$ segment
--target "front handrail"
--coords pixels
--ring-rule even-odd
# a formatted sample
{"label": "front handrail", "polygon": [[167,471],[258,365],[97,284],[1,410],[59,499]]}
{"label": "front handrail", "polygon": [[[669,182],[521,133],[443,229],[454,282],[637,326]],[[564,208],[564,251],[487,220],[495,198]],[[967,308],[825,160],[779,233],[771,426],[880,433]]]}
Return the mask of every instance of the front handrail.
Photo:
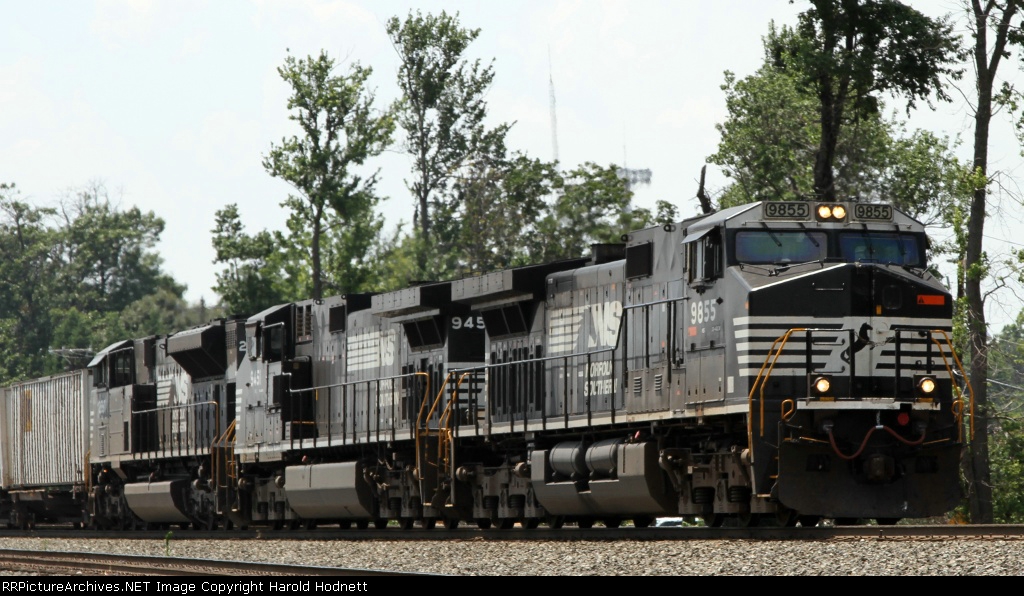
{"label": "front handrail", "polygon": [[[775,340],[769,350],[768,354],[757,375],[748,395],[748,418],[747,423],[748,445],[753,445],[753,421],[754,417],[753,406],[754,395],[760,382],[761,389],[759,398],[760,406],[760,436],[764,436],[764,388],[782,352],[783,348],[793,333],[807,331],[807,328],[793,328]],[[767,366],[768,372],[764,371]],[[772,364],[769,366],[769,359]]]}
{"label": "front handrail", "polygon": [[[955,363],[963,379],[969,395],[970,429],[970,440],[974,441],[974,422],[975,418],[974,413],[975,402],[973,389],[963,367],[961,362],[953,348],[951,339],[945,330],[937,329],[930,332],[930,339],[940,348],[939,352],[942,357],[944,365],[952,380],[955,377],[940,343],[931,334],[940,333],[943,337]],[[960,405],[960,409],[956,412],[960,433],[959,438],[962,443],[963,437],[962,433],[963,401],[964,395],[962,389],[954,382],[952,385],[957,394],[957,400]]]}

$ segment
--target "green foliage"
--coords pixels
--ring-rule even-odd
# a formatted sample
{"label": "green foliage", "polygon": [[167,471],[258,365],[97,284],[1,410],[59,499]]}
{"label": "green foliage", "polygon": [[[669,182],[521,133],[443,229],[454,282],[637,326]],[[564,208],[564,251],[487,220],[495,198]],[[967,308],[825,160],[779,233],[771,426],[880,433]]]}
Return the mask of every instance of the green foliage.
{"label": "green foliage", "polygon": [[172,330],[157,328],[170,322],[165,316],[184,313],[183,287],[162,271],[160,257],[154,250],[164,223],[151,212],[145,213],[136,208],[121,210],[112,203],[102,185],[94,184],[75,193],[72,200],[66,200],[59,209],[33,207],[19,200],[14,185],[0,184],[0,314],[0,384],[48,375],[66,368],[86,365],[91,350],[102,348],[116,339]]}
{"label": "green foliage", "polygon": [[[618,168],[615,164],[604,167],[588,162],[566,174],[563,182],[557,186],[557,195],[548,213],[538,224],[539,232],[533,240],[530,252],[531,259],[536,262],[579,257],[589,253],[591,245],[605,243],[619,243],[624,233],[651,225],[654,219],[650,212],[644,209],[631,209],[632,194],[625,179],[618,176]],[[662,216],[672,212],[663,206]]]}
{"label": "green foliage", "polygon": [[216,274],[217,283],[214,287],[227,311],[234,314],[254,314],[270,306],[288,301],[289,297],[296,293],[285,287],[281,267],[282,255],[273,235],[265,230],[253,236],[246,235],[236,204],[231,204],[216,212],[216,224],[213,230],[213,243],[216,253],[215,263],[223,264],[227,268]]}
{"label": "green foliage", "polygon": [[[766,62],[755,74],[740,80],[728,71],[723,87],[729,116],[718,128],[722,136],[718,150],[708,160],[722,167],[725,174],[733,180],[720,197],[719,206],[725,207],[761,200],[807,200],[815,197],[814,163],[821,141],[819,101],[809,90],[800,86],[797,74],[774,56],[779,35],[773,25],[765,41]],[[890,201],[926,222],[937,219],[957,197],[963,196],[967,189],[962,183],[967,172],[953,154],[956,144],[922,130],[910,132],[894,117],[883,119],[880,102],[874,102],[875,109],[845,123],[846,134],[840,136],[835,147],[833,187],[838,198],[871,201]]]}
{"label": "green foliage", "polygon": [[767,63],[754,75],[738,81],[733,73],[727,71],[722,89],[725,93],[729,118],[715,126],[721,135],[718,151],[709,157],[709,161],[723,168],[723,173],[734,181],[719,200],[721,208],[763,200],[792,200],[809,198],[813,192],[813,157],[820,131],[817,126],[816,102],[810,95],[799,90],[793,76]]}
{"label": "green foliage", "polygon": [[164,228],[164,221],[152,212],[143,213],[137,206],[122,210],[113,205],[105,189],[100,185],[94,184],[76,193],[74,199],[62,205],[63,232],[60,237],[58,257],[62,262],[60,283],[65,287],[75,287],[76,291],[65,304],[79,306],[85,310],[120,311],[159,287],[180,297],[185,290],[161,270],[162,260],[154,249]]}
{"label": "green foliage", "polygon": [[[370,157],[377,156],[389,145],[395,124],[390,111],[378,115],[373,106],[375,95],[366,85],[372,69],[353,63],[347,75],[335,75],[335,61],[322,52],[319,56],[299,60],[289,55],[277,72],[293,89],[288,102],[289,118],[299,125],[303,135],[283,139],[279,145],[273,145],[262,163],[267,172],[288,182],[299,193],[281,204],[290,210],[289,235],[277,239],[310,269],[308,296],[321,298],[326,288],[355,292],[369,275],[359,265],[361,257],[374,241],[383,221],[375,210],[380,199],[375,193],[378,173],[360,174],[358,170]],[[325,260],[323,253],[329,243],[331,252]]]}
{"label": "green foliage", "polygon": [[35,208],[18,199],[18,192],[14,185],[0,184],[0,317],[0,335],[0,351],[5,357],[0,364],[0,380],[17,379],[52,370],[54,364],[47,354],[50,327],[50,307],[54,304],[53,285],[58,269],[53,247],[57,243],[58,231],[47,225],[47,220],[54,215],[53,209]]}
{"label": "green foliage", "polygon": [[990,412],[988,418],[994,522],[1003,523],[1024,523],[1024,467],[1020,455],[1024,450],[1024,358],[1024,312],[1012,324],[1007,326],[992,339],[988,352],[990,380],[988,395]]}
{"label": "green foliage", "polygon": [[[430,256],[450,255],[442,247],[456,245],[461,231],[460,213],[466,187],[479,183],[492,168],[499,168],[505,154],[504,141],[510,125],[503,123],[489,130],[484,123],[487,112],[485,95],[494,78],[493,67],[464,58],[467,48],[479,36],[479,29],[467,29],[460,26],[458,14],[424,15],[418,11],[401,20],[395,16],[387,22],[386,29],[399,56],[398,84],[402,94],[397,121],[405,133],[404,148],[413,160],[412,178],[405,182],[418,202],[414,222],[415,230],[431,248],[418,257],[419,273],[445,276],[452,273],[456,264],[447,259],[430,262]],[[454,182],[461,178],[460,188],[452,189]]]}
{"label": "green foliage", "polygon": [[547,212],[548,207],[546,199],[562,181],[554,164],[542,161],[517,153],[511,158],[492,165],[480,163],[471,166],[466,177],[461,178],[452,185],[459,209],[450,225],[457,234],[448,245],[439,245],[451,259],[446,263],[448,269],[463,273],[480,273],[528,263],[531,257],[525,247],[537,243],[539,219]]}
{"label": "green foliage", "polygon": [[879,95],[884,93],[905,98],[908,112],[920,101],[927,101],[932,95],[941,100],[949,100],[943,88],[943,79],[947,77],[959,78],[961,72],[952,66],[960,55],[960,49],[951,24],[944,20],[934,20],[896,0],[810,0],[811,8],[800,14],[797,27],[771,31],[766,43],[772,65],[791,74],[798,88],[807,91],[817,100],[820,128],[819,143],[814,162],[814,194],[831,201],[838,191],[833,184],[837,148],[844,126],[879,113]]}

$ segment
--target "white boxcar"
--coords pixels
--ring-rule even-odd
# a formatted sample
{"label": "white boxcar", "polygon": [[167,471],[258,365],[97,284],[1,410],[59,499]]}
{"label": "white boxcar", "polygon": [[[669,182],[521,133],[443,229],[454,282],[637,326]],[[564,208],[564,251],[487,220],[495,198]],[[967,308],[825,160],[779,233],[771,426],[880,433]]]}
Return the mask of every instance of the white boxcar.
{"label": "white boxcar", "polygon": [[0,450],[0,476],[4,490],[65,487],[83,483],[88,469],[87,455],[89,408],[89,374],[86,369],[18,383],[3,388],[0,406]]}

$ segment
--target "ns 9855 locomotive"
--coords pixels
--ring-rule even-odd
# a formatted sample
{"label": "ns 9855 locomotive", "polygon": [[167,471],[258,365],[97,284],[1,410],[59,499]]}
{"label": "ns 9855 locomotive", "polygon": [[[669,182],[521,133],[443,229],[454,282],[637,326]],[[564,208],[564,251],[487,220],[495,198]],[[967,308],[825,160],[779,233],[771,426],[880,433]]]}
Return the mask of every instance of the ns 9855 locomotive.
{"label": "ns 9855 locomotive", "polygon": [[927,267],[925,227],[889,204],[766,201],[625,234],[622,244],[594,246],[591,256],[418,285],[377,295],[348,295],[276,305],[252,316],[236,316],[173,334],[121,341],[98,353],[87,370],[71,374],[81,404],[62,453],[54,457],[38,444],[28,457],[58,463],[53,477],[25,474],[25,442],[37,442],[41,426],[70,423],[59,411],[37,405],[26,415],[43,418],[26,425],[25,394],[75,401],[55,389],[33,393],[21,383],[4,391],[3,513],[12,525],[64,520],[95,527],[149,528],[175,524],[214,527],[400,526],[499,527],[649,525],[658,516],[700,518],[708,525],[869,520],[885,523],[946,514],[960,503],[959,461],[968,435],[971,395],[951,343],[953,300]]}

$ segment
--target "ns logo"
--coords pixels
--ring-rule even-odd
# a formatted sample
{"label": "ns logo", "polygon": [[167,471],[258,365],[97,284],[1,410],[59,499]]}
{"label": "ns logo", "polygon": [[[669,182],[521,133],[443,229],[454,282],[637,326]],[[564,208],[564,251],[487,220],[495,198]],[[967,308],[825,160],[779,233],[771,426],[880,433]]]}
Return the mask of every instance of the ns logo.
{"label": "ns logo", "polygon": [[599,303],[586,307],[590,321],[587,327],[586,348],[598,348],[611,347],[616,344],[622,313],[622,304],[618,301]]}

